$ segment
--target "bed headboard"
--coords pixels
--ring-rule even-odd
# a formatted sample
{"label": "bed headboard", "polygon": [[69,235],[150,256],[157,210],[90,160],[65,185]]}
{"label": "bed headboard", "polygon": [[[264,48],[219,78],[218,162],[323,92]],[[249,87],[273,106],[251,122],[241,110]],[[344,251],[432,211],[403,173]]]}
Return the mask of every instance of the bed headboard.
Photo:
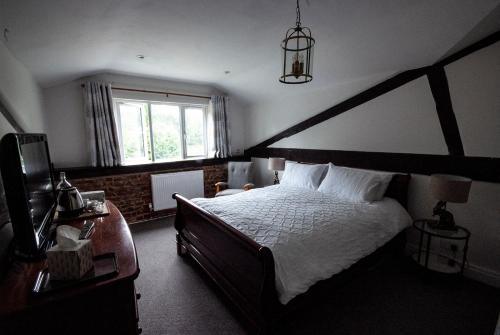
{"label": "bed headboard", "polygon": [[411,177],[409,174],[395,174],[392,179],[386,191],[385,196],[390,197],[395,199],[407,210],[408,196],[408,190],[409,184]]}

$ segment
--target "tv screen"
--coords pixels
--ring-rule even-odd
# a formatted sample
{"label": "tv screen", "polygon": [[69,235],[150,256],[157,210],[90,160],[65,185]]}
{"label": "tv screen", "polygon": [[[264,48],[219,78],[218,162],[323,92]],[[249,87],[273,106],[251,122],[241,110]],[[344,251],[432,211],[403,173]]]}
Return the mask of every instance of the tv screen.
{"label": "tv screen", "polygon": [[51,171],[51,164],[46,135],[42,134],[7,134],[1,140],[1,170],[7,204],[14,233],[16,252],[19,256],[32,257],[42,254],[47,241],[55,207],[56,198]]}
{"label": "tv screen", "polygon": [[21,160],[22,169],[26,179],[26,185],[30,207],[32,214],[33,226],[35,231],[38,232],[49,218],[47,216],[50,212],[51,208],[55,201],[54,189],[51,176],[49,159],[45,146],[45,142],[33,142],[29,143],[20,144]]}

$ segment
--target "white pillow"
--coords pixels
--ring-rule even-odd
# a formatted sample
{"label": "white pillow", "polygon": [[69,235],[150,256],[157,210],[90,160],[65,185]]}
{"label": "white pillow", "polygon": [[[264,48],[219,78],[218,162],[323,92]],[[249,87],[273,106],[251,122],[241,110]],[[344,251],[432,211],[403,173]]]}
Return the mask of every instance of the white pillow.
{"label": "white pillow", "polygon": [[282,185],[299,187],[316,190],[320,184],[323,174],[326,169],[326,164],[302,164],[295,162],[287,161],[285,165],[285,169],[280,183]]}
{"label": "white pillow", "polygon": [[393,174],[389,173],[343,167],[337,167],[330,163],[327,174],[317,190],[324,193],[333,194],[344,199],[356,202],[369,202],[378,201],[382,199],[389,184],[392,178]]}

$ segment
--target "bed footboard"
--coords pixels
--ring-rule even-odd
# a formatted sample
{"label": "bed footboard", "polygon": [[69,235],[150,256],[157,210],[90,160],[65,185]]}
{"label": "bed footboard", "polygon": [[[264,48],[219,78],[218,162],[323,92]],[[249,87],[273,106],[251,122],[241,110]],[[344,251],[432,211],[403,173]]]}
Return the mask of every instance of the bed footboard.
{"label": "bed footboard", "polygon": [[270,322],[277,314],[280,306],[275,288],[274,260],[271,251],[225,223],[214,215],[178,194],[173,194],[173,198],[177,200],[177,210],[175,222],[175,227],[177,231],[177,254],[191,256],[223,291],[240,311],[249,325],[260,333],[265,332]]}

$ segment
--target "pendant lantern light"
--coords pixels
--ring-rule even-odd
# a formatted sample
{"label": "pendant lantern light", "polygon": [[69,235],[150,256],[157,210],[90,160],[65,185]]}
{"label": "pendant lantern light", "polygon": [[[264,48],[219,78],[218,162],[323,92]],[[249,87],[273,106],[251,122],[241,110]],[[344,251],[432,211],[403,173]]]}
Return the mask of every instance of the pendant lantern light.
{"label": "pendant lantern light", "polygon": [[282,53],[282,74],[279,79],[280,82],[287,84],[300,84],[309,82],[313,79],[312,74],[313,51],[315,42],[314,38],[312,38],[310,28],[301,26],[301,17],[299,4],[299,0],[297,0],[297,4],[296,11],[297,15],[296,20],[296,26],[287,30],[285,38],[281,43]]}

